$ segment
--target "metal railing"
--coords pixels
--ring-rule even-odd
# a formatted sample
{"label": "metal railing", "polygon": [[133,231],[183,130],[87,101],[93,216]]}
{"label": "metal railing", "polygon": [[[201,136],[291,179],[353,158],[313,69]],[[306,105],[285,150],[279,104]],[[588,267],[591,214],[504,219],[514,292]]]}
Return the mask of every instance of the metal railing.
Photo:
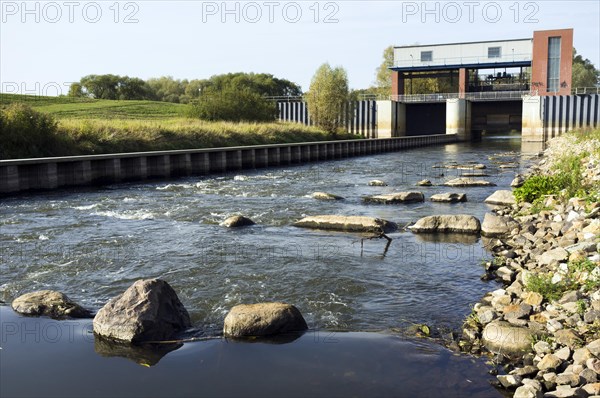
{"label": "metal railing", "polygon": [[507,63],[514,62],[528,62],[532,60],[532,56],[531,52],[526,54],[509,54],[499,57],[478,56],[462,57],[456,57],[434,58],[430,61],[422,61],[419,59],[403,59],[395,61],[393,67],[423,67],[447,65],[458,65],[481,64]]}
{"label": "metal railing", "polygon": [[462,95],[458,93],[447,93],[425,94],[394,95],[390,96],[390,100],[401,102],[443,102],[449,99],[455,99],[462,98],[474,101],[486,101],[501,100],[520,99],[525,95],[537,95],[537,93],[533,93],[529,90],[524,91],[508,91],[486,92],[467,92]]}
{"label": "metal railing", "polygon": [[600,86],[596,86],[598,87],[580,87],[572,88],[571,93],[576,95],[577,94],[600,94]]}
{"label": "metal railing", "polygon": [[292,102],[301,101],[303,100],[303,96],[264,96],[265,99],[275,101],[283,101]]}

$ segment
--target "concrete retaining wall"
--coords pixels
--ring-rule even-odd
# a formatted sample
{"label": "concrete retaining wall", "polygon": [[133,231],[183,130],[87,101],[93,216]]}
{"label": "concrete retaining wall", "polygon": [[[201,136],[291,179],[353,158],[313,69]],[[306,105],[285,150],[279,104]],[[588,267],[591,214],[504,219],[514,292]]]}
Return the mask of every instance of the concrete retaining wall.
{"label": "concrete retaining wall", "polygon": [[600,94],[589,94],[587,95],[572,95],[550,96],[543,97],[543,119],[545,139],[547,140],[562,134],[567,131],[580,128],[597,128],[600,124]]}
{"label": "concrete retaining wall", "polygon": [[195,175],[204,175],[238,170],[280,166],[366,155],[431,145],[436,145],[457,142],[459,138],[455,135],[431,135],[425,136],[390,138],[371,140],[352,140],[252,146],[189,150],[148,152],[13,160],[0,160],[0,195],[7,195],[27,191],[34,191],[78,186],[101,185],[114,183],[152,179],[163,179]]}

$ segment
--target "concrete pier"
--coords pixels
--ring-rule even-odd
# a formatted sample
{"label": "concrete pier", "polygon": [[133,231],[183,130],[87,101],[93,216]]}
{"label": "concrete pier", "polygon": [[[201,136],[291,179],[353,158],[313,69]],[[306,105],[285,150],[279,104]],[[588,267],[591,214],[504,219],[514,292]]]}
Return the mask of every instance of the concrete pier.
{"label": "concrete pier", "polygon": [[544,128],[542,116],[543,111],[542,106],[542,101],[540,96],[523,96],[522,113],[522,142],[541,142],[545,141],[544,132]]}
{"label": "concrete pier", "polygon": [[122,182],[141,181],[149,179],[165,179],[195,175],[200,175],[266,167],[274,167],[345,158],[393,151],[431,145],[441,145],[460,141],[457,134],[441,134],[436,135],[390,138],[284,144],[190,150],[146,152],[32,159],[0,160],[0,195],[4,196],[29,191],[40,191],[79,186],[103,185]]}
{"label": "concrete pier", "polygon": [[446,102],[446,134],[454,134],[458,135],[459,139],[463,141],[471,140],[471,102],[465,99],[459,98],[457,99],[448,99]]}

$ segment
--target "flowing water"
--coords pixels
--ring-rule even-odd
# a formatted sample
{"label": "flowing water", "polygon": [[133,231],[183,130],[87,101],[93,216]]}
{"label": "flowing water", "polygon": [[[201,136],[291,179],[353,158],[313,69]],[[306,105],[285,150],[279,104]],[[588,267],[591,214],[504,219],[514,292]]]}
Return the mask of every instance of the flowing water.
{"label": "flowing water", "polygon": [[[230,307],[243,303],[277,300],[293,303],[302,311],[311,327],[349,331],[386,330],[415,322],[456,328],[475,302],[491,287],[480,280],[482,259],[489,256],[479,240],[416,236],[408,231],[389,234],[394,239],[384,257],[385,240],[366,240],[361,257],[361,234],[314,231],[293,227],[290,223],[307,215],[330,214],[374,216],[405,224],[427,215],[455,213],[472,214],[482,219],[489,207],[481,202],[496,189],[508,188],[516,169],[500,167],[487,157],[518,148],[518,140],[501,137],[476,144],[457,144],[285,168],[246,171],[219,176],[130,185],[117,185],[93,191],[55,192],[42,195],[4,199],[0,203],[1,255],[0,300],[8,302],[20,294],[36,289],[57,289],[95,310],[139,278],[162,277],[172,285],[191,314],[194,325],[204,330],[218,329]],[[421,190],[427,198],[436,192],[467,192],[468,202],[457,204],[426,202],[404,205],[363,205],[361,196],[408,190]],[[436,185],[466,171],[432,167],[455,161],[462,164],[473,162],[486,164],[487,179],[499,187],[483,188],[415,187],[416,182],[426,177]],[[253,219],[258,225],[240,229],[226,229],[217,223],[234,214],[243,214]],[[326,191],[346,197],[343,201],[316,201],[309,196],[313,191]],[[501,162],[522,161],[517,153],[504,153]],[[366,186],[370,179],[381,179],[390,184],[386,187]]]}
{"label": "flowing water", "polygon": [[[83,305],[96,310],[139,278],[161,277],[171,284],[190,313],[194,327],[208,335],[218,334],[227,311],[236,304],[278,300],[297,305],[312,329],[352,332],[403,330],[413,324],[426,324],[435,329],[457,330],[473,304],[495,285],[480,281],[482,259],[490,257],[479,239],[456,236],[418,236],[407,231],[388,234],[394,239],[386,253],[384,240],[365,240],[361,253],[361,235],[300,229],[290,225],[304,216],[322,214],[360,215],[384,218],[404,225],[431,214],[470,214],[481,218],[491,208],[482,201],[496,189],[507,189],[516,172],[527,163],[521,156],[519,136],[495,136],[478,143],[441,146],[298,166],[237,172],[218,176],[194,177],[174,181],[115,185],[95,190],[59,191],[38,195],[2,199],[0,205],[0,300],[7,302],[25,292],[42,289],[61,290]],[[362,196],[411,190],[423,191],[427,199],[436,192],[467,192],[468,202],[455,204],[429,202],[400,205],[362,205]],[[498,187],[452,188],[436,185],[470,170],[445,169],[433,167],[453,162],[486,164],[486,178]],[[217,224],[233,214],[243,214],[255,220],[255,226],[238,229],[223,228]],[[309,196],[314,191],[325,191],[346,197],[343,201],[316,201]],[[388,187],[373,187],[366,185],[371,178],[387,181]],[[428,178],[435,186],[415,187],[417,181]]]}

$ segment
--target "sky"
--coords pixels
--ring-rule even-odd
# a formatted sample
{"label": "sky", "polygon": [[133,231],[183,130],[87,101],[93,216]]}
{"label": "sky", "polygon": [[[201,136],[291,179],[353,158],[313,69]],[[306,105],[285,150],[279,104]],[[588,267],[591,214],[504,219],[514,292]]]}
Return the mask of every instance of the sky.
{"label": "sky", "polygon": [[323,63],[345,67],[352,89],[366,88],[374,83],[376,67],[381,64],[383,50],[388,46],[524,38],[532,37],[534,30],[574,28],[574,45],[580,54],[600,67],[600,1],[314,1],[190,1],[97,1],[62,0],[54,1],[0,1],[0,92],[45,95],[67,94],[69,84],[88,74],[115,74],[144,78],[171,76],[178,79],[204,79],[216,74],[238,72],[270,73],[297,83],[307,91],[314,71]]}

